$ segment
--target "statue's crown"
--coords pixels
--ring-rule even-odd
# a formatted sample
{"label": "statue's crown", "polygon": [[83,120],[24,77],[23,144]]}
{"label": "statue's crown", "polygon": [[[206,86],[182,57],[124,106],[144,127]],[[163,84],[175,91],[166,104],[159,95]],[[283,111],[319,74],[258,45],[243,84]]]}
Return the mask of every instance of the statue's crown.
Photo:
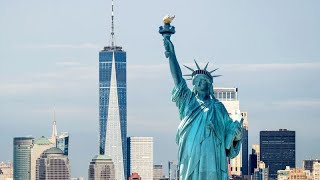
{"label": "statue's crown", "polygon": [[197,62],[196,61],[195,59],[194,61],[196,65],[197,69],[195,70],[185,65],[184,66],[193,72],[191,74],[187,74],[183,76],[191,76],[188,80],[193,80],[193,78],[197,75],[201,74],[205,75],[212,83],[214,77],[218,77],[222,75],[213,75],[211,74],[220,68],[217,68],[211,71],[207,71],[207,69],[209,62],[208,62],[204,68],[205,69],[201,69]]}

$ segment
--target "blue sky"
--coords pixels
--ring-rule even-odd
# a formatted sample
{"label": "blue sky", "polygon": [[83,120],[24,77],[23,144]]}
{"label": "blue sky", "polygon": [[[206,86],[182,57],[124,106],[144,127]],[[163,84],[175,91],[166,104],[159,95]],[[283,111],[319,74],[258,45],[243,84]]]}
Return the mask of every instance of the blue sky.
{"label": "blue sky", "polygon": [[[274,130],[285,128],[296,131],[297,166],[301,166],[301,161],[306,158],[320,158],[319,134],[320,100],[319,90],[320,64],[320,1],[283,0],[257,1],[253,0],[231,1],[214,1],[210,0],[192,1],[149,1],[145,0],[129,1],[115,1],[115,17],[116,43],[127,51],[128,107],[128,136],[154,136],[154,163],[163,163],[176,158],[175,132],[179,122],[177,109],[170,99],[173,84],[162,44],[162,39],[158,32],[162,17],[167,14],[177,15],[172,25],[176,26],[176,34],[172,37],[179,61],[183,64],[194,66],[192,62],[194,58],[203,65],[210,60],[209,68],[220,67],[218,73],[224,75],[215,81],[215,87],[239,87],[240,110],[248,112],[249,130],[249,144],[258,143],[260,130]],[[58,132],[66,131],[70,132],[70,157],[73,177],[80,176],[87,177],[87,169],[90,160],[98,151],[98,52],[109,43],[111,0],[80,1],[72,0],[66,1],[31,0],[27,1],[0,1],[0,122],[0,135],[1,150],[0,161],[12,160],[12,137],[30,135],[37,137],[50,135],[54,106],[56,110]]]}

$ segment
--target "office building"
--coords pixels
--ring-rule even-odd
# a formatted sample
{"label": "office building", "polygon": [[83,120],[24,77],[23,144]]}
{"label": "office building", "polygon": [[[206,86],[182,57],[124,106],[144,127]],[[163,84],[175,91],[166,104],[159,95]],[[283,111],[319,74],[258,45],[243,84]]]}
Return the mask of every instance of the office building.
{"label": "office building", "polygon": [[105,155],[96,155],[92,160],[90,163],[88,171],[88,180],[115,180],[115,173],[114,164],[112,160],[109,156]]}
{"label": "office building", "polygon": [[291,166],[289,167],[295,168],[295,131],[290,131],[286,129],[281,129],[278,131],[260,131],[260,160],[264,162],[269,169],[269,178],[272,179],[276,179],[277,177],[277,171],[280,170],[285,169],[286,166]]}
{"label": "office building", "polygon": [[10,162],[6,163],[5,162],[1,162],[0,165],[0,180],[7,180],[11,179],[9,180],[13,179],[13,168],[11,163]]}
{"label": "office building", "polygon": [[128,137],[127,142],[128,140],[128,150],[130,155],[128,160],[129,168],[129,172],[132,173],[138,173],[141,177],[144,180],[152,180],[153,178],[153,138],[151,137]]}
{"label": "office building", "polygon": [[99,52],[99,127],[100,155],[107,155],[111,157],[114,163],[115,169],[115,178],[118,180],[127,180],[127,144],[126,140],[127,136],[127,99],[126,66],[126,53],[120,46],[116,46],[114,34],[114,23],[113,2],[112,0],[111,31],[111,44]]}
{"label": "office building", "polygon": [[70,180],[70,165],[68,157],[64,155],[64,152],[58,148],[54,147],[51,148],[46,150],[42,153],[41,157],[37,159],[36,164],[36,180],[51,180],[55,179],[60,180]]}
{"label": "office building", "polygon": [[248,171],[249,166],[248,159],[249,159],[248,154],[248,119],[247,112],[241,112],[242,118],[244,119],[243,123],[242,136],[242,167],[241,171],[243,176],[245,175],[249,175],[249,169]]}
{"label": "office building", "polygon": [[[223,103],[231,118],[234,119],[235,116],[236,118],[236,114],[240,112],[239,102],[238,97],[238,88],[214,88],[214,94],[217,99],[221,102]],[[239,153],[235,158],[231,159],[230,160],[230,169],[231,175],[237,176],[241,176],[242,162],[242,148]]]}
{"label": "office building", "polygon": [[164,176],[163,170],[163,166],[161,165],[153,165],[153,180],[158,180]]}
{"label": "office building", "polygon": [[58,137],[57,135],[56,143],[56,147],[60,149],[64,152],[64,155],[68,156],[69,146],[69,136],[68,132],[65,132],[61,133]]}
{"label": "office building", "polygon": [[53,147],[55,147],[55,144],[51,143],[48,139],[43,136],[34,141],[33,146],[31,149],[31,165],[30,163],[31,169],[31,180],[35,180],[36,178],[36,162],[38,158],[40,158],[41,155],[44,151]]}
{"label": "office building", "polygon": [[177,169],[178,171],[178,166],[176,162],[174,161],[169,161],[168,164],[168,168],[169,180],[177,180],[178,178],[177,174],[178,175]]}
{"label": "office building", "polygon": [[13,141],[13,164],[14,168],[13,169],[14,179],[17,180],[30,180],[31,176],[31,150],[33,143],[34,138],[32,137],[15,137]]}

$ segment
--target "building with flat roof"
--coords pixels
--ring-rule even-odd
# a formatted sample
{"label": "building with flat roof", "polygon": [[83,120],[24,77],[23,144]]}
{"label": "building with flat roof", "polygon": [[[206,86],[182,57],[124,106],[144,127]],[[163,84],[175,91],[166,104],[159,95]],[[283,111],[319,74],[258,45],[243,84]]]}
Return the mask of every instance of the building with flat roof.
{"label": "building with flat roof", "polygon": [[0,180],[6,180],[13,179],[13,167],[11,163],[10,162],[4,163],[6,162],[1,162],[0,165]]}
{"label": "building with flat roof", "polygon": [[138,173],[143,180],[152,180],[153,178],[153,138],[151,137],[128,137],[127,141],[128,143],[128,151],[129,156],[128,163],[129,167],[128,168],[130,173]]}
{"label": "building with flat roof", "polygon": [[17,180],[30,180],[31,178],[31,150],[33,146],[33,142],[34,138],[32,137],[15,137],[13,140],[13,171],[14,179]]}
{"label": "building with flat roof", "polygon": [[276,179],[277,177],[277,171],[280,170],[285,169],[287,165],[288,166],[295,168],[296,151],[295,148],[295,131],[290,131],[286,129],[281,129],[278,131],[260,131],[260,160],[264,162],[269,169],[269,178],[272,179]]}

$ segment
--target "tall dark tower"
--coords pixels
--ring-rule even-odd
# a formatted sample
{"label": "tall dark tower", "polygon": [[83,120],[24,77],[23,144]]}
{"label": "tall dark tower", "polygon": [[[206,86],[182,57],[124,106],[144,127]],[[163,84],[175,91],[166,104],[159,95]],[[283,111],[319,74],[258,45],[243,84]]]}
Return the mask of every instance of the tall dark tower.
{"label": "tall dark tower", "polygon": [[99,140],[100,148],[99,153],[102,155],[107,155],[111,157],[114,164],[115,172],[115,179],[120,180],[126,180],[127,170],[127,144],[126,140],[127,132],[127,108],[126,75],[126,52],[122,50],[122,47],[116,46],[115,42],[114,21],[114,5],[112,0],[111,29],[110,44],[99,52]]}
{"label": "tall dark tower", "polygon": [[264,162],[267,168],[268,166],[269,168],[269,179],[276,179],[277,177],[277,170],[282,170],[286,168],[286,166],[290,166],[291,168],[295,168],[295,131],[290,131],[286,129],[281,129],[278,131],[260,131],[260,160]]}
{"label": "tall dark tower", "polygon": [[244,120],[242,132],[242,164],[242,175],[248,175],[248,165],[249,167],[248,158],[249,160],[248,155],[248,121],[247,112],[242,112],[241,114]]}

